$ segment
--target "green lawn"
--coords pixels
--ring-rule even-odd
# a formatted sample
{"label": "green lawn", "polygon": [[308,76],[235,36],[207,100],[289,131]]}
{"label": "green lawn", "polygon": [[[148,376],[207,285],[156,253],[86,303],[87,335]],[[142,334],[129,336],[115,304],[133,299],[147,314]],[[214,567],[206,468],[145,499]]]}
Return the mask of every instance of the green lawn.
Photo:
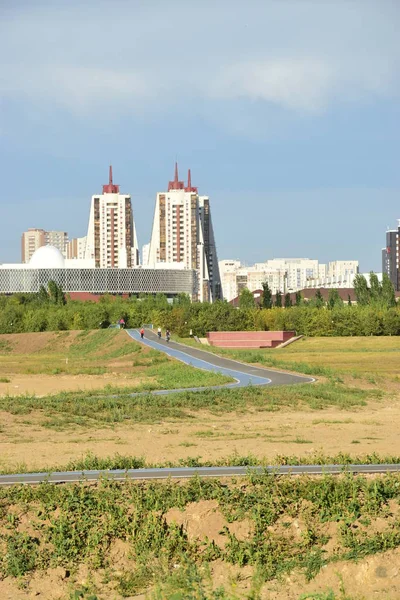
{"label": "green lawn", "polygon": [[303,338],[285,348],[279,349],[239,350],[213,347],[199,344],[192,340],[176,338],[177,340],[199,348],[246,362],[255,363],[277,368],[288,369],[307,374],[322,375],[349,375],[355,377],[372,378],[382,378],[396,381],[400,381],[400,337],[349,337]]}

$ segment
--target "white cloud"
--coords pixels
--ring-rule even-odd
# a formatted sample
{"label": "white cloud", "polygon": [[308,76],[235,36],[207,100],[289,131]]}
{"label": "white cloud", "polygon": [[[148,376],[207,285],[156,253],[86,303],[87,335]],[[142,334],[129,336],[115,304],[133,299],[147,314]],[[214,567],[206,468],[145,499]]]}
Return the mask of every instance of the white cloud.
{"label": "white cloud", "polygon": [[335,84],[335,73],[331,66],[315,59],[300,59],[269,60],[258,62],[239,63],[228,67],[223,74],[214,84],[212,91],[216,97],[229,98],[244,98],[272,102],[290,109],[313,111],[321,109],[328,99],[330,92]]}
{"label": "white cloud", "polygon": [[0,40],[3,65],[0,91],[5,97],[22,99],[29,104],[46,109],[50,106],[60,107],[78,115],[94,115],[108,108],[110,114],[116,109],[125,113],[145,112],[156,115],[167,110],[181,110],[184,105],[209,113],[213,102],[241,102],[250,107],[254,101],[263,103],[266,111],[271,104],[287,110],[307,113],[320,112],[331,104],[350,100],[363,101],[373,95],[392,97],[399,93],[399,76],[397,65],[400,58],[400,48],[395,25],[396,3],[334,0],[321,3],[288,0],[284,3],[254,0],[238,5],[232,12],[232,5],[222,0],[212,8],[200,0],[187,3],[171,0],[167,3],[151,0],[145,4],[115,0],[111,3],[92,0],[83,3],[62,0],[16,10],[8,9],[4,16]]}

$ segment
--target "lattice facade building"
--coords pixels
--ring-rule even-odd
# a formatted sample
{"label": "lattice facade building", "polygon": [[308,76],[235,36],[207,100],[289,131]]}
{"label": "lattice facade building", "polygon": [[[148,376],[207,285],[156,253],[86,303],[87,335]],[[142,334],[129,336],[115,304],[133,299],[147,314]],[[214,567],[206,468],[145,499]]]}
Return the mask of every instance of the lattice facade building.
{"label": "lattice facade building", "polygon": [[196,299],[198,295],[198,285],[197,275],[194,270],[148,269],[137,268],[133,269],[103,269],[99,268],[85,269],[65,269],[3,268],[0,272],[0,294],[11,294],[20,292],[31,293],[38,292],[42,285],[47,289],[49,281],[54,281],[61,286],[64,292],[88,292],[96,294],[110,293],[115,294],[162,293],[168,296],[173,296],[183,293],[188,294],[192,299]]}

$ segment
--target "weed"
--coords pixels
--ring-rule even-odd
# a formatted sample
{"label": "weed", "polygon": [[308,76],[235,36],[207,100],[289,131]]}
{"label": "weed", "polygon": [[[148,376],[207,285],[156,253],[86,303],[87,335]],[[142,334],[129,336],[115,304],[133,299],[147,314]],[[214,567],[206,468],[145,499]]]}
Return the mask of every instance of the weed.
{"label": "weed", "polygon": [[5,377],[0,377],[0,383],[9,383],[12,381],[9,378]]}

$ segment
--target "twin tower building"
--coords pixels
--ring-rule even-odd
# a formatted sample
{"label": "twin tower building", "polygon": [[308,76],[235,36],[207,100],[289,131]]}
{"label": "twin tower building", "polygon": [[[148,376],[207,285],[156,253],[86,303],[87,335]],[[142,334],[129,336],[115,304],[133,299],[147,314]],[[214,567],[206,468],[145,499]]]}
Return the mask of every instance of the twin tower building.
{"label": "twin tower building", "polygon": [[221,297],[221,285],[215,240],[211,216],[210,201],[208,196],[200,196],[197,187],[192,186],[190,169],[187,184],[179,180],[177,163],[174,178],[168,185],[168,191],[157,193],[151,239],[143,248],[143,254],[141,262],[132,207],[131,196],[120,193],[119,185],[113,184],[112,167],[109,172],[109,183],[103,186],[103,194],[92,196],[88,230],[81,255],[88,267],[105,269],[120,269],[139,268],[151,270],[195,270],[197,283],[192,299],[212,302]]}

